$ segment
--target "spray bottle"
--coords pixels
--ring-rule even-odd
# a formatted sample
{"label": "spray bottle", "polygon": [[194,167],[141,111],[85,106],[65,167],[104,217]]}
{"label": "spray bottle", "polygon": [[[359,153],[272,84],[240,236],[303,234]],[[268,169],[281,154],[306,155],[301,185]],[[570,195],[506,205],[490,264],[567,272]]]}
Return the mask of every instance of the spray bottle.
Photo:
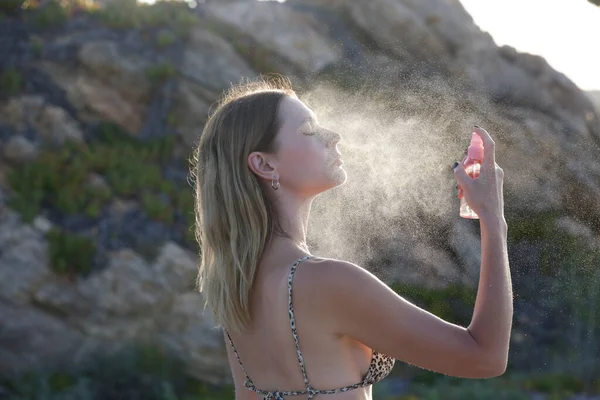
{"label": "spray bottle", "polygon": [[[484,157],[484,150],[482,138],[477,133],[473,132],[470,144],[468,148],[467,157],[463,163],[467,175],[472,179],[479,177],[481,165]],[[473,219],[479,219],[478,215],[468,206],[463,194],[460,204],[460,216],[464,218]]]}

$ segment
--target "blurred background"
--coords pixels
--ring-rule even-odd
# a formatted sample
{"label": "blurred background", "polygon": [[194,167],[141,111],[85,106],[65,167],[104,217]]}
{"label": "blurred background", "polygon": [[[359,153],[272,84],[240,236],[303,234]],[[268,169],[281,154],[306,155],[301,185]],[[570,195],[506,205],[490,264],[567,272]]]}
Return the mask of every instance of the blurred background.
{"label": "blurred background", "polygon": [[317,114],[322,125],[342,133],[340,145],[349,182],[318,197],[314,204],[308,242],[314,255],[351,260],[370,270],[405,298],[446,320],[467,327],[472,316],[481,262],[479,221],[461,219],[451,164],[463,158],[474,123],[488,129],[497,144],[497,163],[503,168],[509,256],[514,288],[514,318],[508,369],[501,378],[463,381],[397,362],[392,375],[373,387],[376,400],[459,399],[600,399],[600,58],[597,53],[600,30],[600,7],[595,1],[321,0],[254,1],[250,0],[163,1],[107,0],[0,0],[0,399],[100,399],[214,400],[234,398],[224,343],[193,286],[200,252],[194,239],[193,182],[189,161],[212,104],[230,85],[271,72],[290,77],[299,95]]}

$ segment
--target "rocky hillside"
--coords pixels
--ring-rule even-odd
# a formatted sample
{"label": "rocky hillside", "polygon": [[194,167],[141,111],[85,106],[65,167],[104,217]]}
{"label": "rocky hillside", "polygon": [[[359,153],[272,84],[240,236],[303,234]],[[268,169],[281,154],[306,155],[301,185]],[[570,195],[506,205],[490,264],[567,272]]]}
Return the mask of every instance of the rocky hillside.
{"label": "rocky hillside", "polygon": [[587,93],[593,104],[595,105],[596,109],[596,110],[600,110],[600,91],[588,91]]}
{"label": "rocky hillside", "polygon": [[[326,198],[333,205],[316,207],[314,228],[310,240],[323,255],[357,260],[378,273],[404,295],[445,318],[468,324],[480,263],[478,225],[459,219],[452,176],[438,165],[449,166],[463,154],[473,122],[493,131],[505,177],[506,214],[509,225],[511,265],[515,275],[515,330],[511,361],[517,369],[537,369],[565,349],[565,329],[571,332],[582,375],[600,371],[592,346],[598,315],[579,312],[584,304],[599,305],[598,238],[600,231],[600,114],[585,94],[541,58],[496,45],[488,34],[479,30],[459,2],[448,0],[299,1],[275,2],[233,1],[206,2],[193,9],[180,2],[141,7],[129,1],[109,2],[99,9],[63,8],[51,1],[36,10],[6,11],[0,23],[0,372],[23,370],[60,361],[75,362],[93,353],[142,342],[166,349],[184,361],[191,375],[214,383],[230,380],[221,333],[215,330],[193,287],[198,252],[193,236],[192,192],[187,162],[212,103],[232,83],[270,71],[286,74],[332,126],[343,127],[346,135],[345,157],[349,171],[360,177]],[[385,183],[399,172],[352,167],[352,160],[363,160],[362,130],[346,121],[381,112],[384,123],[418,120],[436,142],[434,155],[423,170],[433,184],[415,180],[395,191]],[[390,143],[412,143],[418,136],[399,130],[398,136],[385,138]],[[400,191],[419,194],[390,214],[388,204],[398,204]],[[468,293],[446,291],[451,284],[463,286]]]}

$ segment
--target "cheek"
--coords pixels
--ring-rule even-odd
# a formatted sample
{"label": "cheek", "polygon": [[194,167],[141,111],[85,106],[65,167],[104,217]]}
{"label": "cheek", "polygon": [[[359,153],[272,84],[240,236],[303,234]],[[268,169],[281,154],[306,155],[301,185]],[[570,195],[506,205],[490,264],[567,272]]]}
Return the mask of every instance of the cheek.
{"label": "cheek", "polygon": [[280,156],[283,161],[281,165],[282,174],[285,174],[295,180],[315,179],[316,174],[320,174],[323,172],[325,161],[325,157],[322,151],[312,146],[308,146],[304,145],[282,151]]}

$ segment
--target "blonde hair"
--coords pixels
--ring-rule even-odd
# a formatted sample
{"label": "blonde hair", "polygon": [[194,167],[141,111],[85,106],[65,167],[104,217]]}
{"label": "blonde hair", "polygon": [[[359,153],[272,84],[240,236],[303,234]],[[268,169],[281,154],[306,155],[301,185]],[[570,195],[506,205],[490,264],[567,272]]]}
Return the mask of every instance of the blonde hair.
{"label": "blonde hair", "polygon": [[248,168],[247,160],[250,153],[256,151],[276,153],[278,145],[276,138],[281,122],[278,117],[278,111],[281,100],[287,96],[296,97],[289,80],[277,75],[244,82],[226,91],[206,123],[193,158],[192,173],[196,179],[195,192],[195,203],[196,237],[201,253],[197,283],[198,290],[204,294],[205,300],[204,308],[208,306],[217,324],[229,331],[240,331],[251,322],[249,299],[258,264],[266,246],[274,233],[290,238],[281,229],[274,206],[269,200],[257,176]]}

